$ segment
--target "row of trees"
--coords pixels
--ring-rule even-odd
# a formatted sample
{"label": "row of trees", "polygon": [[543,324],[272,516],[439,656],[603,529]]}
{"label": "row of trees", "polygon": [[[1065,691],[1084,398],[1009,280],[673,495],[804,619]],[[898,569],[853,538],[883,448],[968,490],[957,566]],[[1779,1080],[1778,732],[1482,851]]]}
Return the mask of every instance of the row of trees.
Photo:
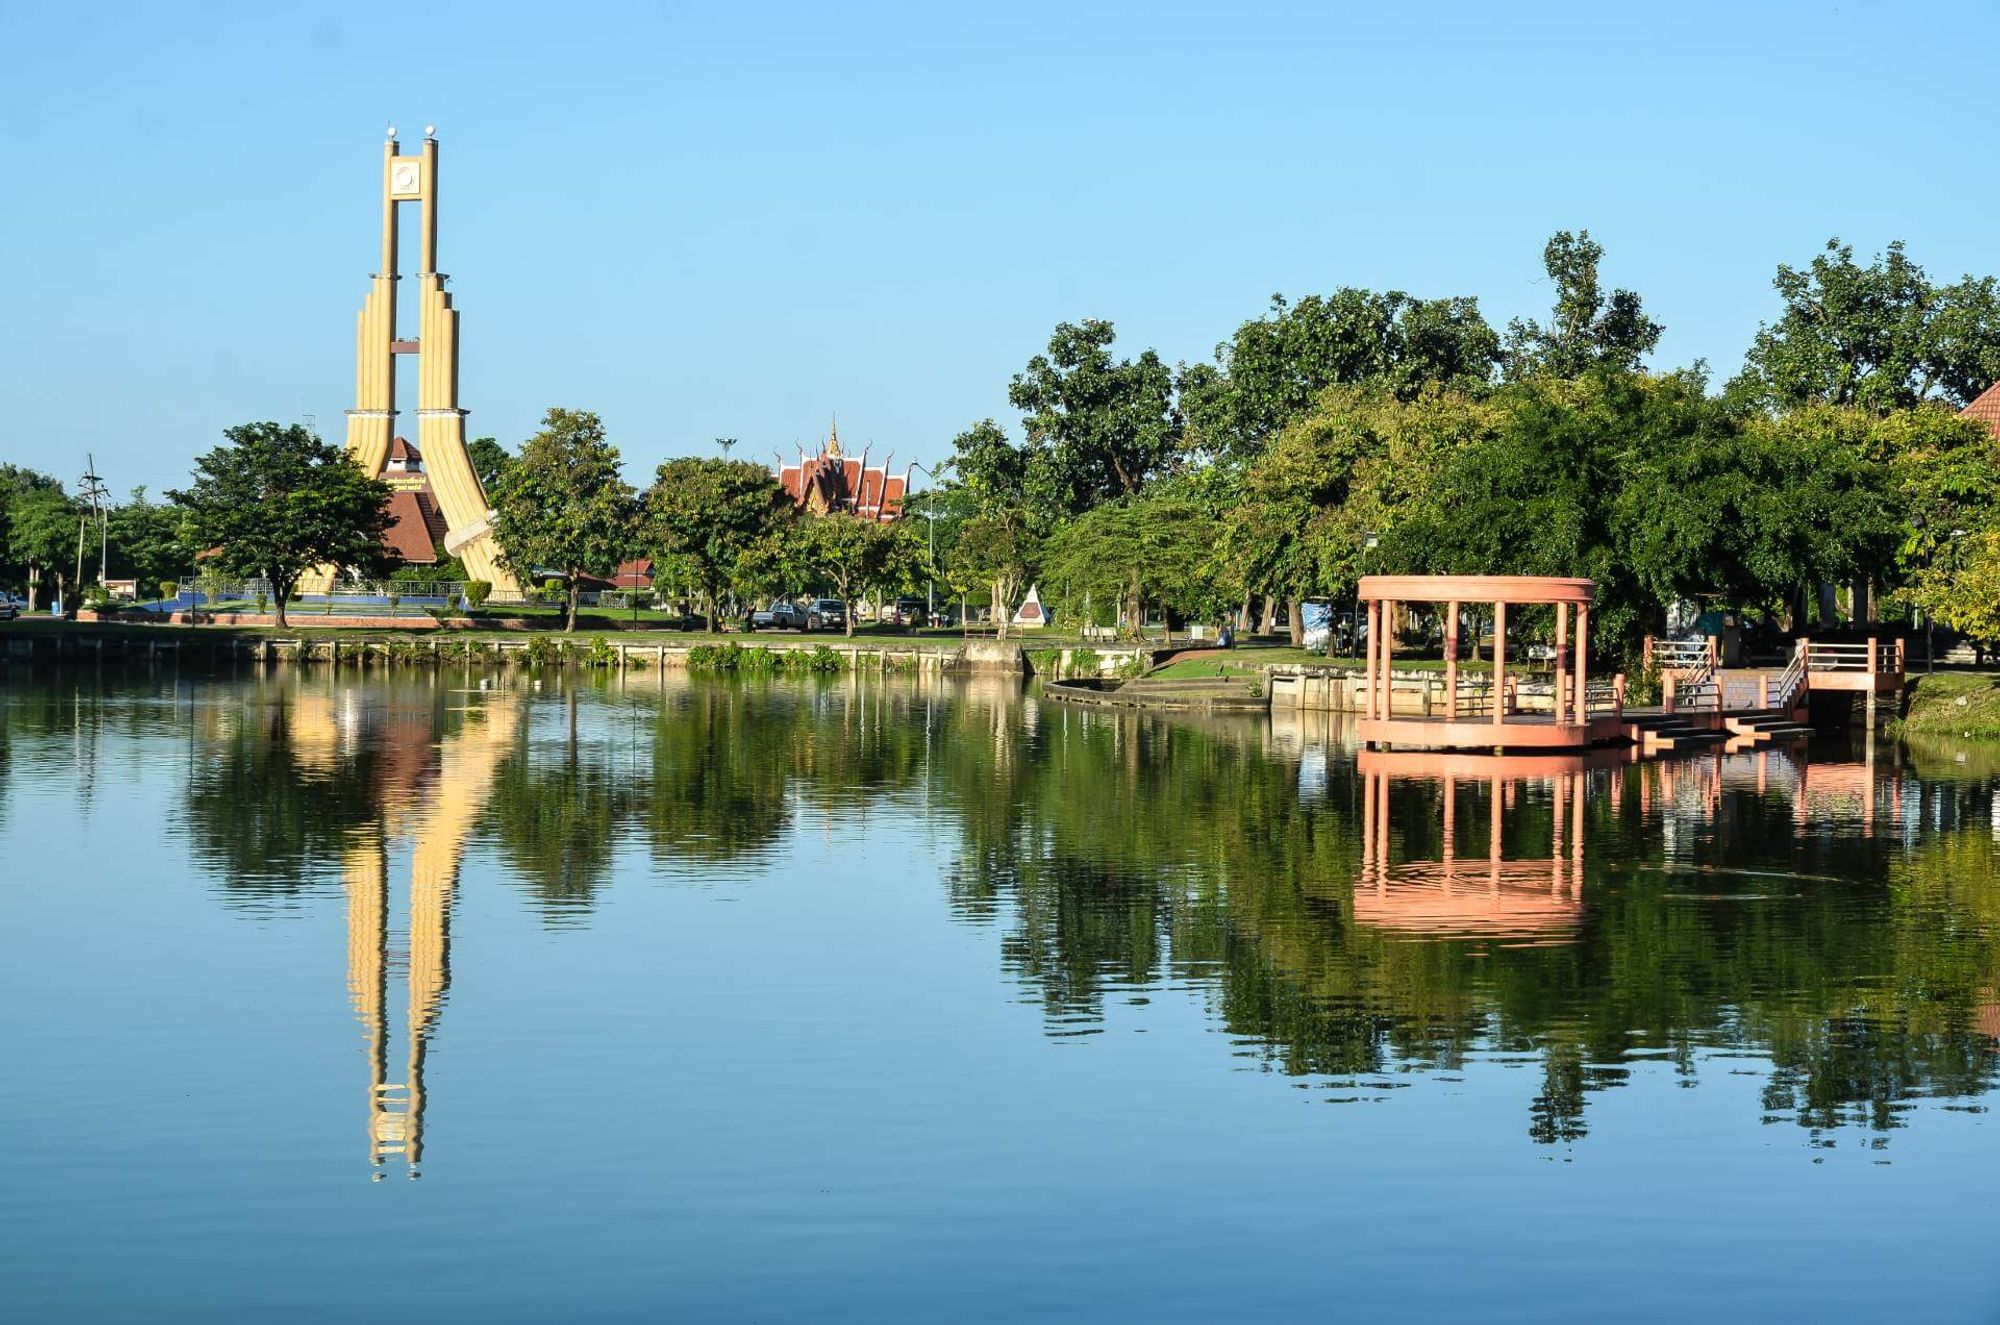
{"label": "row of trees", "polygon": [[180,514],[173,506],[152,502],[143,487],[134,489],[126,502],[93,509],[50,474],[0,463],[0,580],[26,587],[31,605],[37,608],[99,578],[134,579],[145,585],[184,572],[189,557],[180,539]]}
{"label": "row of trees", "polygon": [[1633,291],[1604,287],[1599,243],[1565,231],[1543,253],[1556,301],[1548,317],[1492,328],[1472,297],[1429,300],[1352,288],[1272,305],[1217,347],[1214,362],[1168,368],[1152,351],[1121,359],[1110,322],[1065,323],[1013,381],[1009,400],[1023,415],[1019,442],[989,418],[958,436],[942,487],[917,499],[916,514],[936,518],[943,574],[990,584],[997,604],[1035,577],[1049,599],[1108,623],[1155,611],[1192,619],[1234,615],[1268,629],[1282,604],[1297,634],[1302,598],[1348,596],[1362,572],[1583,574],[1600,582],[1602,639],[1628,646],[1687,599],[1801,623],[1811,610],[1832,611],[1828,585],[1852,584],[1854,614],[1921,612],[1977,637],[2000,638],[2000,454],[1990,429],[1955,412],[2000,375],[2000,296],[1991,277],[1936,284],[1896,245],[1865,266],[1835,240],[1805,268],[1779,268],[1780,315],[1758,332],[1740,375],[1714,390],[1704,364],[1663,372],[1647,366],[1663,331]]}
{"label": "row of trees", "polygon": [[919,586],[925,581],[924,550],[906,525],[884,524],[839,512],[815,516],[803,513],[763,465],[719,458],[678,458],[659,465],[651,485],[641,492],[624,480],[619,456],[595,413],[552,408],[540,428],[500,470],[493,485],[498,535],[512,570],[523,577],[553,568],[567,583],[566,626],[575,629],[578,584],[586,577],[608,577],[627,558],[652,557],[655,586],[682,588],[714,631],[727,600],[744,600],[822,585],[844,600]]}
{"label": "row of trees", "polygon": [[[1601,247],[1587,233],[1558,233],[1543,252],[1555,299],[1549,316],[1492,327],[1472,297],[1430,299],[1350,288],[1273,304],[1216,347],[1213,363],[1169,366],[1152,350],[1120,358],[1109,321],[1064,322],[1010,384],[1021,440],[989,418],[958,435],[940,485],[910,500],[904,525],[802,515],[762,466],[715,457],[668,460],[643,492],[630,485],[596,414],[556,408],[515,454],[484,438],[472,446],[513,572],[525,581],[561,576],[573,629],[579,585],[638,555],[656,559],[656,583],[684,590],[713,624],[725,601],[820,585],[847,599],[932,583],[985,593],[1001,621],[1031,579],[1066,616],[1135,624],[1151,613],[1271,628],[1282,606],[1296,638],[1303,599],[1348,596],[1363,572],[1583,574],[1600,583],[1599,642],[1629,646],[1690,599],[1799,624],[1834,611],[1830,585],[1850,584],[1855,617],[1917,612],[1978,638],[2000,638],[2000,448],[1989,428],[1954,412],[2000,375],[2000,293],[1992,277],[1935,283],[1896,245],[1865,266],[1835,240],[1805,268],[1779,268],[1780,316],[1759,330],[1739,376],[1714,390],[1704,364],[1664,372],[1647,365],[1663,332],[1636,293],[1603,284]],[[215,548],[218,569],[270,579],[280,607],[307,570],[328,564],[380,571],[387,490],[305,429],[258,423],[231,430],[166,508],[135,498],[108,515],[116,567],[143,581],[187,567],[194,548]],[[6,469],[0,545],[30,580],[56,580],[75,559],[77,506],[52,479]]]}

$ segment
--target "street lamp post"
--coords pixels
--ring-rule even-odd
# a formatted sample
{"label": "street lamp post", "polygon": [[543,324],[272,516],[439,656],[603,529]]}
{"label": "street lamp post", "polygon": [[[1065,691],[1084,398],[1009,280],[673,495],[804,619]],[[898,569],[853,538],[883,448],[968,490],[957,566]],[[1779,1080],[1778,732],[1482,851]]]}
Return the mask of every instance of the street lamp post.
{"label": "street lamp post", "polygon": [[919,462],[912,461],[912,468],[923,471],[927,480],[926,501],[929,559],[927,567],[927,625],[935,618],[935,473]]}

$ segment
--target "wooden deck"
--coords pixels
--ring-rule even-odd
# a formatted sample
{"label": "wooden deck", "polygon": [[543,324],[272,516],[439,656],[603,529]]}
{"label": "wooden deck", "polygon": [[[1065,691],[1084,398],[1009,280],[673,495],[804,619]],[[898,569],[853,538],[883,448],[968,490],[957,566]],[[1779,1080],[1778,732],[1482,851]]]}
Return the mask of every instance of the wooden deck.
{"label": "wooden deck", "polygon": [[1442,750],[1570,750],[1626,740],[1622,717],[1617,713],[1591,715],[1586,722],[1557,722],[1552,714],[1514,712],[1498,723],[1485,714],[1458,718],[1401,716],[1384,718],[1362,718],[1357,724],[1357,736],[1365,743],[1379,747]]}

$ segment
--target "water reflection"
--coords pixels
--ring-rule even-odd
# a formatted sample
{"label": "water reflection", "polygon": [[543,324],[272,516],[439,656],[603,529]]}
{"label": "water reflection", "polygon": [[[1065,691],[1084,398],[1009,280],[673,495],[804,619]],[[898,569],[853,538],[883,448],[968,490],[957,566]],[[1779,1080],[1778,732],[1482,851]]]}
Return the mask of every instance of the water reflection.
{"label": "water reflection", "polygon": [[[366,1036],[369,1069],[368,1134],[370,1161],[379,1180],[383,1163],[401,1157],[411,1178],[419,1177],[423,1151],[425,1057],[449,986],[451,914],[466,842],[489,797],[502,764],[514,747],[518,714],[514,698],[501,694],[488,703],[464,706],[465,723],[433,744],[429,711],[403,708],[388,714],[386,742],[406,756],[395,766],[400,778],[381,786],[383,815],[355,832],[344,857],[349,991]],[[406,967],[405,1058],[402,1081],[389,1081],[389,974],[397,963]],[[391,850],[407,842],[410,858],[407,918],[400,932],[391,936],[388,877]]]}
{"label": "water reflection", "polygon": [[[612,889],[746,885],[855,858],[878,880],[918,877],[958,928],[990,933],[1011,997],[1038,1005],[1047,1036],[1088,1045],[1123,1007],[1191,995],[1219,1035],[1201,1052],[1216,1071],[1248,1066],[1340,1100],[1391,1098],[1390,1088],[1526,1070],[1540,1079],[1518,1127],[1541,1145],[1584,1142],[1593,1098],[1663,1064],[1684,1083],[1753,1070],[1763,1079],[1756,1122],[1797,1124],[1814,1145],[1849,1127],[1886,1136],[1929,1100],[1980,1108],[1995,1086],[2000,914],[1994,855],[2000,824],[1991,765],[1924,747],[1730,748],[1642,763],[1618,753],[1544,761],[1356,752],[1339,717],[1296,713],[1265,721],[1172,719],[1044,706],[1007,683],[923,680],[709,683],[680,676],[374,679],[281,674],[189,692],[159,685],[17,689],[0,708],[0,779],[74,775],[122,760],[165,781],[192,863],[234,909],[291,924],[322,894],[345,901],[349,990],[366,1039],[369,1159],[416,1172],[424,1154],[425,1063],[450,986],[451,922],[461,887],[517,886],[555,943],[594,916]],[[855,893],[855,932],[825,936],[875,954],[854,981],[896,981]],[[460,880],[468,853],[482,847],[499,868]]]}

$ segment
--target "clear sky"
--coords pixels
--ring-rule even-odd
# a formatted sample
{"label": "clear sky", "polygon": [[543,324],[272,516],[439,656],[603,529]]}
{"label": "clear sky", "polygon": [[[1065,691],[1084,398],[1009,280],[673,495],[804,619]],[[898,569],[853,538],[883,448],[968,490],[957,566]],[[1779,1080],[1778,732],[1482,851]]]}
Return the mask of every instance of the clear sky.
{"label": "clear sky", "polygon": [[599,411],[639,483],[657,462],[734,434],[752,456],[814,443],[837,410],[844,441],[930,461],[971,421],[993,414],[1019,434],[1004,388],[1060,319],[1111,318],[1122,349],[1193,362],[1280,291],[1295,296],[1349,284],[1478,297],[1494,324],[1547,308],[1539,251],[1552,230],[1587,226],[1607,248],[1606,279],[1638,290],[1667,331],[1656,363],[1706,359],[1725,376],[1774,305],[1770,275],[1838,234],[1869,255],[1897,236],[1935,276],[2000,271],[1995,174],[1980,165],[1994,118],[1982,55],[2000,34],[2000,9],[1984,5],[1506,4],[1416,5],[463,5],[270,5],[0,5],[0,254],[0,458],[76,475],[91,450],[114,490],[173,485],[232,422],[311,415],[335,439],[352,400],[354,319],[376,261],[382,129],[394,121],[409,145],[434,121],[442,146],[441,261],[463,315],[462,399],[473,431],[517,444],[551,404]]}

